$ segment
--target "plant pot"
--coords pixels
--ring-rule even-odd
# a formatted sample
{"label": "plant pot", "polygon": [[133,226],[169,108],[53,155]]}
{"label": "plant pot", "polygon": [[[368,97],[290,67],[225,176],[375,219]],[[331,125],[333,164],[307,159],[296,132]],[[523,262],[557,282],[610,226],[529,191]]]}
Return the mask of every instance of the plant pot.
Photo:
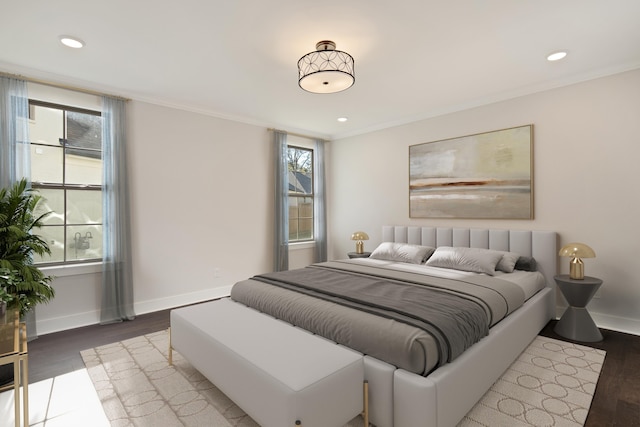
{"label": "plant pot", "polygon": [[[0,387],[13,383],[13,376],[14,372],[13,368],[13,364],[8,364],[4,365],[0,365]],[[6,302],[2,301],[0,304],[0,325],[6,324],[7,311]]]}
{"label": "plant pot", "polygon": [[13,383],[14,372],[13,365],[14,364],[7,364],[5,365],[1,365],[0,368],[0,387],[3,387]]}

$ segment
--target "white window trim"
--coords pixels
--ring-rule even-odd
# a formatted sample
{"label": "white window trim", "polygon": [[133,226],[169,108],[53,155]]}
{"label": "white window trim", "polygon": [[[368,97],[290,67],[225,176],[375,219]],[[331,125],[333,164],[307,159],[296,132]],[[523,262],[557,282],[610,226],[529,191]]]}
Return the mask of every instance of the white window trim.
{"label": "white window trim", "polygon": [[91,263],[70,264],[41,267],[38,268],[46,275],[50,275],[56,277],[63,277],[89,274],[102,273],[102,262],[93,262]]}
{"label": "white window trim", "polygon": [[310,249],[315,247],[315,241],[306,241],[302,242],[293,242],[289,243],[289,250],[299,250]]}

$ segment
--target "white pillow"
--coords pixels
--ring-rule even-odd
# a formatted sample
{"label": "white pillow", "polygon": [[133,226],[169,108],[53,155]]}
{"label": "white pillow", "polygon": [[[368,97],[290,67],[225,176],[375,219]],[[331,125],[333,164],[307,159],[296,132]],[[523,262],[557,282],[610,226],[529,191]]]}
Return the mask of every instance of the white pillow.
{"label": "white pillow", "polygon": [[443,246],[437,248],[431,257],[427,260],[426,265],[429,266],[447,268],[478,273],[482,273],[493,276],[496,270],[496,266],[503,256],[502,252],[478,248],[450,247]]}
{"label": "white pillow", "polygon": [[521,255],[511,252],[495,251],[502,253],[502,257],[496,266],[496,270],[505,272],[509,273],[513,272],[516,264]]}
{"label": "white pillow", "polygon": [[434,248],[425,246],[388,242],[383,242],[372,252],[369,258],[417,264],[422,264],[434,252]]}

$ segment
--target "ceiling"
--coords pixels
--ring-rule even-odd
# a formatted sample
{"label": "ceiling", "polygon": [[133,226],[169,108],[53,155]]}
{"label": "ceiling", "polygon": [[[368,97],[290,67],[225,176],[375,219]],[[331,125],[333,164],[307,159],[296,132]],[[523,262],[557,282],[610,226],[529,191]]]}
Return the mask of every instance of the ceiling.
{"label": "ceiling", "polygon": [[[634,0],[326,0],[319,2],[300,0],[120,0],[98,1],[76,0],[6,0],[0,19],[0,71],[94,90],[254,124],[331,139],[363,133],[640,67],[640,1]],[[318,40],[331,40],[355,58],[356,83],[348,90],[333,94],[310,94],[297,87],[297,60],[314,49]],[[75,36],[87,43],[83,50],[64,47],[57,38],[64,34]],[[569,55],[559,62],[547,62],[547,54],[564,49]],[[348,117],[348,122],[339,123],[337,117]]]}

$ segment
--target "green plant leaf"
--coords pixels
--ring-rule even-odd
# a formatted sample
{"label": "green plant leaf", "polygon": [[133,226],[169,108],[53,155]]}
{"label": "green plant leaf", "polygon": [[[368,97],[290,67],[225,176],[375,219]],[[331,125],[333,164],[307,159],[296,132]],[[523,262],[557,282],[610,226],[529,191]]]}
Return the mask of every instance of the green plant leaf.
{"label": "green plant leaf", "polygon": [[10,294],[12,298],[8,306],[18,308],[22,316],[36,304],[46,303],[55,296],[55,292],[50,283],[54,277],[44,275],[40,269],[33,265],[33,254],[42,255],[51,253],[48,243],[33,232],[42,226],[42,222],[50,212],[35,217],[36,209],[42,198],[38,195],[36,190],[29,188],[27,181],[23,179],[14,184],[10,189],[4,188],[0,190],[0,285],[6,294]]}

